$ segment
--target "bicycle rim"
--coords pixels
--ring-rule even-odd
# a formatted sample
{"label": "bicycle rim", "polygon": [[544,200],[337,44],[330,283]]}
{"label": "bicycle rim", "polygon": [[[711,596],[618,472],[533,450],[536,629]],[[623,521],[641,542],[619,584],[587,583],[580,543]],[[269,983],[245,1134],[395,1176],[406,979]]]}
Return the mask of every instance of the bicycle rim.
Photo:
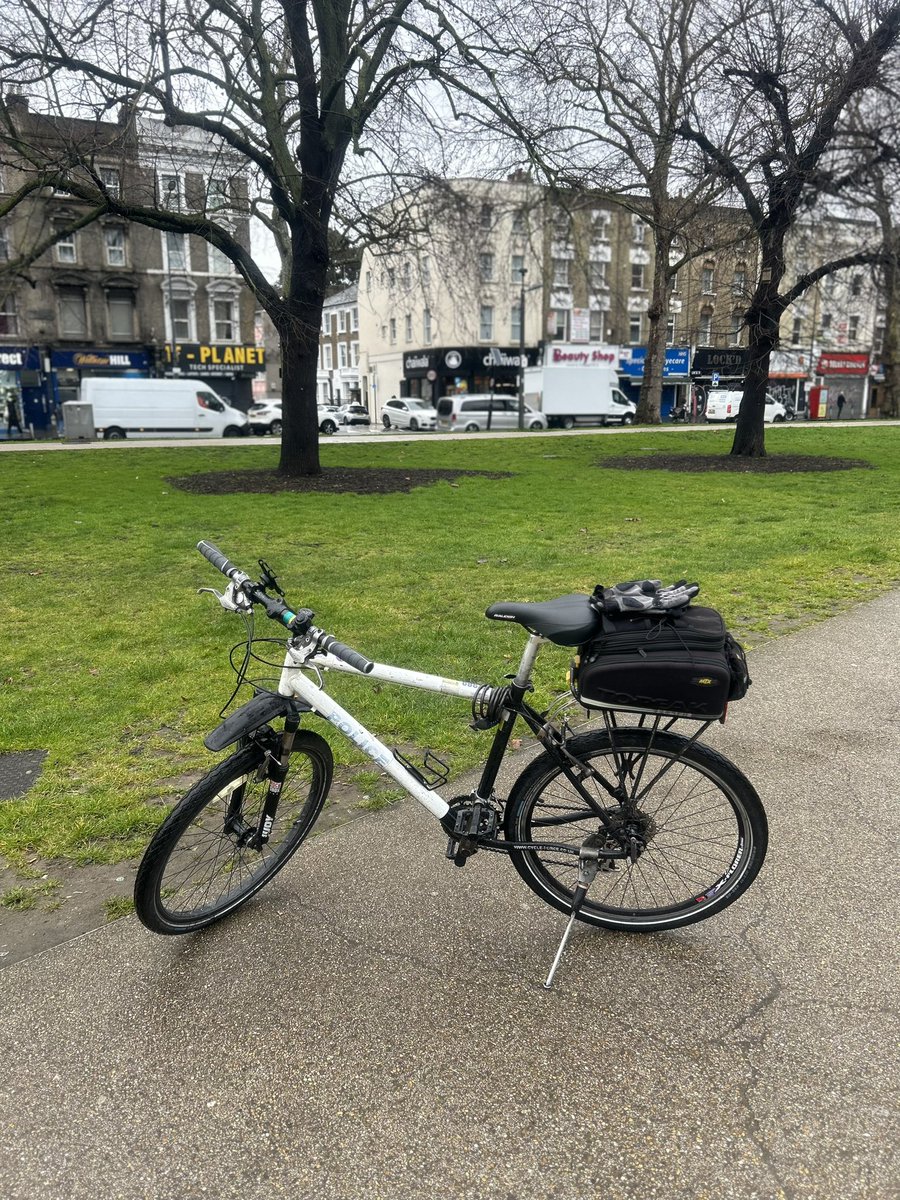
{"label": "bicycle rim", "polygon": [[161,933],[187,932],[208,925],[247,900],[282,868],[309,832],[322,807],[331,782],[332,764],[330,748],[320,736],[306,732],[297,735],[269,840],[257,849],[247,844],[249,834],[257,827],[268,789],[263,752],[256,745],[235,753],[190,790],[162,825],[147,849],[134,886],[137,914],[147,926]]}
{"label": "bicycle rim", "polygon": [[[603,862],[579,916],[582,921],[603,927],[641,931],[663,930],[707,918],[737,899],[759,873],[767,845],[766,818],[753,786],[727,759],[707,748],[674,734],[619,727],[613,745],[607,732],[587,734],[569,741],[569,750],[613,782],[621,782],[635,803],[627,815],[642,825],[647,845],[634,863],[622,858]],[[507,839],[522,842],[553,842],[578,849],[587,836],[600,832],[603,824],[550,755],[542,755],[525,771],[513,789],[507,809],[505,831]],[[570,911],[578,868],[578,856],[547,848],[511,852],[514,864],[529,887],[548,903],[564,912]],[[588,774],[581,781],[598,805],[609,811],[614,820],[624,820],[627,812]]]}

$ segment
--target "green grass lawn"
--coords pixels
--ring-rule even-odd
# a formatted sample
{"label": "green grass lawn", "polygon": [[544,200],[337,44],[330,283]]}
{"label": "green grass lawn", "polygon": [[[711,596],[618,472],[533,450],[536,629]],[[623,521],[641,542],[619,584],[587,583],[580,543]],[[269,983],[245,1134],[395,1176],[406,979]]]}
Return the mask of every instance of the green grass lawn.
{"label": "green grass lawn", "polygon": [[[603,469],[608,456],[659,449],[726,453],[733,435],[730,430],[694,434],[687,440],[662,433],[569,437],[532,435],[516,440],[355,444],[349,439],[322,444],[323,464],[480,468],[513,472],[506,480],[472,477],[388,496],[294,494],[199,496],[178,492],[165,477],[228,467],[272,467],[278,459],[274,444],[183,450],[134,449],[1,455],[5,634],[0,655],[0,750],[47,748],[50,752],[39,783],[22,800],[0,804],[0,853],[15,866],[32,857],[114,862],[138,854],[189,772],[212,762],[201,744],[233,686],[227,651],[242,635],[241,622],[195,590],[223,582],[193,547],[203,537],[249,569],[261,555],[275,568],[292,604],[314,608],[318,624],[373,658],[460,678],[497,681],[517,663],[523,639],[518,627],[484,621],[484,607],[497,600],[538,600],[638,576],[700,580],[702,601],[720,608],[747,645],[826,616],[889,587],[900,578],[900,427],[849,430],[790,428],[768,432],[768,449],[868,459],[877,470],[759,476]],[[334,675],[329,687],[389,744],[434,749],[461,770],[484,756],[490,736],[470,733],[465,703]],[[538,665],[539,701],[563,689],[569,654],[562,648],[547,648]],[[354,749],[328,732],[339,764],[371,795],[373,775]]]}

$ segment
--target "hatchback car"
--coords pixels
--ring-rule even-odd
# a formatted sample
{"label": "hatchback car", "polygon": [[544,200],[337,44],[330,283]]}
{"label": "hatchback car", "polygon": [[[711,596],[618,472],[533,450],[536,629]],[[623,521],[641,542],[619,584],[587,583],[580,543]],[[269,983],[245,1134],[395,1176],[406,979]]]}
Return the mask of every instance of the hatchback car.
{"label": "hatchback car", "polygon": [[368,426],[371,421],[370,415],[368,409],[364,405],[356,403],[342,405],[338,410],[337,416],[341,425],[349,426],[356,425],[363,425]]}
{"label": "hatchback car", "polygon": [[[736,420],[740,410],[743,392],[739,390],[726,390],[710,389],[706,403],[705,416],[709,422],[724,422]],[[765,402],[764,421],[768,423],[786,421],[786,410],[784,405],[767,393]]]}
{"label": "hatchback car", "polygon": [[[460,430],[474,432],[492,430],[518,430],[519,406],[517,398],[485,394],[463,394],[443,397],[437,403],[437,428],[451,431]],[[527,430],[545,430],[549,427],[546,417],[526,404],[524,410],[524,425]]]}
{"label": "hatchback car", "polygon": [[382,415],[382,424],[386,430],[392,427],[408,429],[412,431],[435,428],[437,415],[435,409],[423,401],[411,398],[407,399],[392,398],[386,402]]}

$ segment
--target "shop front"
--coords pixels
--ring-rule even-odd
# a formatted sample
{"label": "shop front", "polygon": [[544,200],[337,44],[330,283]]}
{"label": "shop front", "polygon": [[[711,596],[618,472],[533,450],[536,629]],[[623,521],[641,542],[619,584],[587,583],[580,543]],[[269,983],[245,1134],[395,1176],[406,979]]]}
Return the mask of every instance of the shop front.
{"label": "shop front", "polygon": [[38,436],[45,436],[52,431],[52,406],[45,393],[39,350],[35,347],[1,346],[0,351],[0,422],[4,437],[7,433],[7,414],[9,403],[13,403],[23,431]]}
{"label": "shop front", "polygon": [[819,402],[819,417],[851,419],[867,416],[870,381],[870,357],[869,353],[823,352],[819,357],[816,367],[817,375],[821,377],[822,390]]}
{"label": "shop front", "polygon": [[810,360],[808,354],[796,351],[780,350],[771,352],[770,359],[767,391],[790,410],[792,406],[797,417],[806,417],[808,413],[807,390],[809,372],[808,365]]}
{"label": "shop front", "polygon": [[163,353],[163,366],[165,376],[189,377],[206,383],[227,402],[246,412],[253,402],[253,380],[260,375],[265,376],[265,349],[261,346],[246,344],[222,344],[178,343],[176,349],[176,366],[174,372],[171,367],[171,347],[165,346]]}
{"label": "shop front", "polygon": [[528,347],[524,349],[525,363],[521,364],[519,348],[479,347],[442,348],[412,352],[404,356],[400,392],[402,396],[420,398],[434,405],[441,396],[468,393],[517,395],[521,366],[535,366],[540,360],[540,347]]}
{"label": "shop front", "polygon": [[148,378],[150,373],[151,360],[146,349],[84,347],[79,349],[51,350],[49,357],[50,374],[49,388],[58,421],[61,425],[61,407],[65,402],[78,400],[81,380],[90,377]]}
{"label": "shop front", "polygon": [[[690,347],[666,347],[663,371],[663,386],[660,411],[662,420],[670,419],[673,408],[688,401],[690,380]],[[619,375],[621,388],[626,397],[638,403],[640,396],[647,348],[643,346],[621,348],[619,352]]]}

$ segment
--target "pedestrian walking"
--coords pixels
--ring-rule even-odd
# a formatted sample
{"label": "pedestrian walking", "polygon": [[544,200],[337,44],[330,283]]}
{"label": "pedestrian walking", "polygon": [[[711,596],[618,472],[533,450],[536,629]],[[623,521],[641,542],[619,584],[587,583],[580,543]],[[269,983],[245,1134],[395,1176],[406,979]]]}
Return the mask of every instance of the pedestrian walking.
{"label": "pedestrian walking", "polygon": [[837,398],[837,419],[841,418],[843,408],[846,402],[846,398],[843,392],[839,392]]}
{"label": "pedestrian walking", "polygon": [[14,397],[10,396],[7,402],[6,410],[7,436],[12,438],[12,431],[14,427],[18,430],[19,436],[23,436],[22,428],[15,399]]}

